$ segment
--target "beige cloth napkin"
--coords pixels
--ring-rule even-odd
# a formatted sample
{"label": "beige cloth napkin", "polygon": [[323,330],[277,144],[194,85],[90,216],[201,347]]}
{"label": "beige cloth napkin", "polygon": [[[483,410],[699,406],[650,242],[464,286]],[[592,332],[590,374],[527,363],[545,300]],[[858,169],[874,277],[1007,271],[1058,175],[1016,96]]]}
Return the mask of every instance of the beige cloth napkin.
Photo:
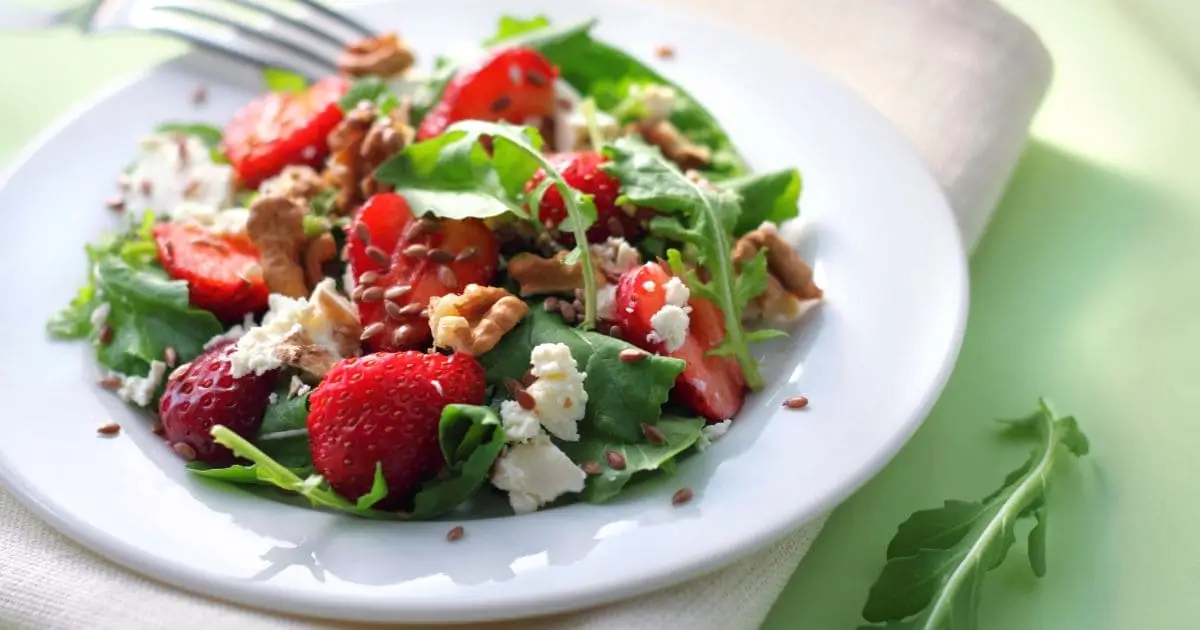
{"label": "beige cloth napkin", "polygon": [[[967,244],[976,243],[1026,141],[1027,126],[1049,83],[1050,59],[1033,32],[987,0],[658,0],[704,12],[801,54],[850,86],[886,115],[917,147],[951,200]],[[143,578],[99,558],[44,526],[21,508],[5,490],[0,492],[0,627],[21,629],[172,630],[214,629],[339,628],[347,625],[280,617],[198,597]],[[759,626],[823,524],[822,517],[773,546],[713,575],[645,596],[588,611],[539,620],[485,625],[489,630],[531,628],[734,630]]]}

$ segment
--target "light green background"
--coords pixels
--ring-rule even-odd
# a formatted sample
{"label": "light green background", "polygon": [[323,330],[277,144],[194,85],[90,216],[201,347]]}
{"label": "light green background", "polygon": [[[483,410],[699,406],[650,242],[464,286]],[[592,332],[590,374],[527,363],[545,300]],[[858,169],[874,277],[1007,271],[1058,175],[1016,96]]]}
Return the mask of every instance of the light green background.
{"label": "light green background", "polygon": [[[767,630],[853,628],[895,526],[911,512],[950,498],[977,498],[989,492],[1024,456],[1023,447],[998,441],[989,419],[1030,412],[1039,394],[1048,394],[1061,411],[1075,413],[1093,441],[1093,456],[1065,472],[1050,494],[1049,575],[1038,582],[1017,552],[987,580],[983,602],[984,630],[1200,628],[1200,541],[1195,534],[1198,428],[1194,425],[1200,397],[1192,376],[1200,374],[1200,284],[1191,271],[1200,267],[1200,44],[1200,3],[1195,0],[1001,0],[1039,30],[1056,60],[1056,75],[1050,95],[1034,125],[1033,138],[1005,198],[972,261],[972,314],[960,361],[943,398],[916,437],[882,473],[837,510],[768,618]],[[0,158],[8,158],[71,105],[115,79],[179,52],[178,45],[141,38],[119,37],[84,42],[71,33],[0,34]]]}

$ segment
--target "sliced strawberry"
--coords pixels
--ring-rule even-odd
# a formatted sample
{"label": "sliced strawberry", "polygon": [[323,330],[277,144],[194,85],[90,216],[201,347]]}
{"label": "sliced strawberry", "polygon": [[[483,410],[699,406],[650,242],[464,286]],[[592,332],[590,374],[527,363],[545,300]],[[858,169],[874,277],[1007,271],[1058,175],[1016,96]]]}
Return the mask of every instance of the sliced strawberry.
{"label": "sliced strawberry", "polygon": [[269,371],[261,375],[251,373],[238,378],[232,377],[230,356],[237,345],[232,341],[225,341],[211,348],[168,378],[159,407],[159,412],[167,440],[180,455],[213,465],[227,465],[234,461],[233,453],[213,440],[210,433],[213,426],[222,425],[244,437],[250,438],[257,434],[278,377],[278,371]]}
{"label": "sliced strawberry", "polygon": [[222,146],[243,185],[254,189],[264,180],[277,174],[287,165],[320,166],[328,152],[327,136],[344,118],[338,102],[348,89],[349,83],[341,77],[330,77],[317,82],[301,93],[268,93],[251,102],[235,114],[225,129]]}
{"label": "sliced strawberry", "polygon": [[673,397],[711,421],[719,421],[735,417],[745,399],[746,383],[740,367],[735,358],[709,355],[708,351],[718,346],[726,335],[722,313],[717,306],[702,298],[693,297],[687,302],[690,308],[688,332],[681,347],[673,351],[667,351],[667,345],[654,330],[650,320],[666,303],[664,286],[672,277],[661,265],[652,262],[628,271],[619,280],[616,297],[616,319],[625,339],[647,351],[683,359],[688,363],[672,390]]}
{"label": "sliced strawberry", "polygon": [[170,276],[188,282],[190,302],[193,306],[211,311],[222,321],[240,321],[246,314],[266,309],[269,292],[261,272],[259,251],[247,237],[215,234],[199,226],[161,223],[155,227],[154,235],[159,261]]}
{"label": "sliced strawberry", "polygon": [[356,284],[353,297],[366,333],[370,333],[365,341],[369,348],[378,351],[426,348],[432,340],[425,309],[431,297],[460,292],[469,284],[489,285],[498,268],[498,243],[491,231],[478,219],[452,220],[414,217],[406,200],[397,194],[387,193],[373,196],[360,210],[347,236],[350,269]]}
{"label": "sliced strawberry", "polygon": [[438,136],[453,123],[466,120],[503,121],[513,123],[524,123],[528,118],[548,116],[554,112],[556,99],[553,84],[559,72],[544,56],[534,50],[522,48],[506,48],[494,52],[472,67],[460,71],[447,85],[439,101],[420,123],[417,136],[419,141]]}
{"label": "sliced strawberry", "polygon": [[483,368],[474,357],[462,354],[447,355],[402,352],[377,354],[344,360],[333,367],[310,397],[310,410],[307,422],[314,465],[337,492],[354,501],[372,488],[377,463],[381,465],[390,492],[379,507],[395,507],[410,495],[420,482],[436,474],[444,462],[438,442],[438,427],[442,411],[447,404],[482,404],[486,386]]}
{"label": "sliced strawberry", "polygon": [[[597,221],[586,231],[588,242],[599,243],[610,237],[622,237],[635,242],[645,234],[648,220],[653,216],[653,211],[630,207],[629,211],[618,207],[616,201],[620,193],[618,180],[602,170],[601,165],[607,159],[595,152],[553,154],[548,159],[570,187],[592,196],[597,212]],[[569,216],[558,188],[551,186],[543,196],[538,211],[539,219],[559,242],[567,246],[575,246],[574,233],[557,229]],[[546,179],[545,170],[538,170],[526,186],[526,192],[532,191]]]}

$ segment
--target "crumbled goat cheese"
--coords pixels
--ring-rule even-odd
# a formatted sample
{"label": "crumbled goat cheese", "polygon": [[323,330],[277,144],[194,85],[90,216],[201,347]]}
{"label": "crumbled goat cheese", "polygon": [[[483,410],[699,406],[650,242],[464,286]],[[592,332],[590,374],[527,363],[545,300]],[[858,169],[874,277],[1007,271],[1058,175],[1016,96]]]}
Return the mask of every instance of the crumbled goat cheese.
{"label": "crumbled goat cheese", "polygon": [[645,122],[656,122],[667,119],[676,107],[677,95],[675,90],[668,86],[656,84],[649,84],[642,86],[634,86],[631,91],[635,90],[641,99],[646,111]]}
{"label": "crumbled goat cheese", "polygon": [[125,196],[125,209],[137,212],[152,210],[165,218],[173,218],[178,208],[188,202],[218,208],[225,207],[231,199],[234,178],[231,166],[213,163],[210,150],[199,137],[174,134],[152,134],[141,139],[141,152],[129,175],[130,185]]}
{"label": "crumbled goat cheese", "polygon": [[616,285],[607,284],[598,289],[596,296],[597,303],[596,308],[597,317],[602,320],[613,320],[616,316]]}
{"label": "crumbled goat cheese", "polygon": [[215,206],[192,202],[185,202],[176,208],[171,218],[173,223],[197,225],[217,234],[227,235],[245,234],[250,214],[249,210],[245,208],[235,208],[220,210]]}
{"label": "crumbled goat cheese", "polygon": [[643,282],[642,287],[645,291],[652,292],[656,290],[657,286],[653,281],[649,280]]}
{"label": "crumbled goat cheese", "polygon": [[584,416],[588,395],[584,387],[585,373],[580,373],[567,345],[559,343],[547,343],[536,346],[531,353],[532,374],[538,379],[526,389],[536,402],[535,412],[541,424],[554,436],[564,440],[575,441],[579,439],[578,423]]}
{"label": "crumbled goat cheese", "polygon": [[214,337],[205,343],[203,347],[206,350],[226,341],[236,341],[245,335],[246,331],[253,328],[255,325],[253,314],[247,312],[242,323],[233,326],[226,331]]}
{"label": "crumbled goat cheese", "polygon": [[268,400],[269,404],[273,405],[277,403],[279,398],[277,392],[273,392],[269,395]]}
{"label": "crumbled goat cheese", "polygon": [[509,493],[510,504],[517,514],[528,513],[568,492],[580,492],[584,489],[585,473],[542,433],[529,440],[509,446],[507,452],[497,461],[490,481],[494,486]]}
{"label": "crumbled goat cheese", "polygon": [[156,360],[151,362],[149,374],[145,377],[133,376],[123,376],[121,385],[115,392],[122,401],[133,403],[144,408],[152,402],[154,394],[166,373],[167,367],[164,362]]}
{"label": "crumbled goat cheese", "polygon": [[237,347],[230,357],[232,377],[238,378],[252,372],[259,375],[282,366],[277,354],[277,348],[293,335],[302,335],[311,343],[329,350],[336,357],[341,357],[338,343],[334,338],[334,321],[316,298],[318,293],[324,291],[334,291],[334,279],[326,278],[315,288],[312,299],[292,298],[279,294],[271,294],[268,299],[269,312],[264,316],[262,324],[249,330],[237,342]]}
{"label": "crumbled goat cheese", "polygon": [[528,440],[541,433],[540,425],[537,415],[531,410],[523,409],[514,399],[502,402],[500,412],[502,422],[507,438],[511,442],[518,442]]}
{"label": "crumbled goat cheese", "polygon": [[610,237],[603,243],[595,244],[590,246],[593,256],[598,260],[602,270],[608,275],[617,276],[641,264],[641,256],[637,249],[630,245],[624,238],[616,237]]}
{"label": "crumbled goat cheese", "polygon": [[651,343],[664,342],[668,352],[673,352],[681,348],[685,341],[689,325],[689,316],[684,308],[667,304],[652,316],[650,321],[653,331],[646,338]]}
{"label": "crumbled goat cheese", "polygon": [[686,307],[690,298],[690,291],[685,283],[677,277],[673,277],[663,285],[666,304],[681,307]]}
{"label": "crumbled goat cheese", "polygon": [[700,437],[697,443],[698,450],[704,450],[726,434],[731,425],[731,420],[727,419],[717,423],[707,425],[702,428]]}
{"label": "crumbled goat cheese", "polygon": [[90,316],[90,322],[94,330],[98,331],[106,326],[108,317],[111,311],[111,305],[107,302],[105,302],[93,310]]}

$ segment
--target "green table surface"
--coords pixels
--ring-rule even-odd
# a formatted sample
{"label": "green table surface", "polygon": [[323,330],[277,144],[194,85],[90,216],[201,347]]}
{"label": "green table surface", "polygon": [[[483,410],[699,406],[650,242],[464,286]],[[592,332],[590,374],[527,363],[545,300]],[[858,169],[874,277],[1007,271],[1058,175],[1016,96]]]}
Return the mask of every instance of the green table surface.
{"label": "green table surface", "polygon": [[[972,258],[971,318],[959,363],[944,394],[924,426],[889,466],[832,514],[822,534],[779,599],[764,627],[770,630],[853,628],[895,526],[914,510],[937,505],[945,498],[977,498],[989,492],[1024,456],[1024,448],[996,440],[991,418],[1017,416],[1033,409],[1038,395],[1048,394],[1060,410],[1076,415],[1093,441],[1093,456],[1063,473],[1050,495],[1049,574],[1039,582],[1018,552],[988,578],[983,599],[983,629],[1194,628],[1200,607],[1193,593],[1200,566],[1200,538],[1192,534],[1199,511],[1191,503],[1200,429],[1194,424],[1200,396],[1191,379],[1200,372],[1200,285],[1185,270],[1200,265],[1200,178],[1195,177],[1200,133],[1200,63],[1187,63],[1186,45],[1200,23],[1200,10],[1192,0],[1002,0],[1041,33],[1056,61],[1056,78],[1034,126],[1031,142],[986,236]],[[181,52],[177,44],[137,36],[84,40],[73,33],[0,34],[0,58],[10,60],[0,72],[0,158],[8,158],[75,103],[118,78]]]}

